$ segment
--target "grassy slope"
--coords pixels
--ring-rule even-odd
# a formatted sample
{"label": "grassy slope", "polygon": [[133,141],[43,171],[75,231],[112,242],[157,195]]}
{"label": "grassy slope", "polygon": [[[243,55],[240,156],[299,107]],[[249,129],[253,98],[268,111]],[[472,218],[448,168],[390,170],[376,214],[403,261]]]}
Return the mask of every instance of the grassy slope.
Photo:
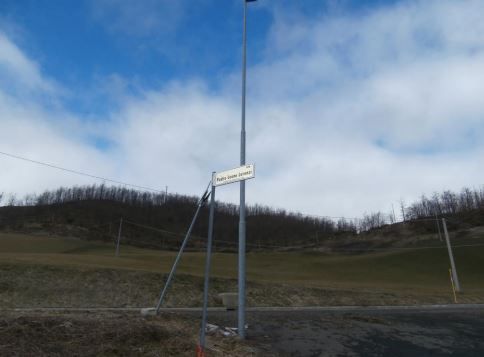
{"label": "grassy slope", "polygon": [[[429,297],[426,301],[435,302],[430,297],[442,297],[449,299],[448,258],[446,249],[416,249],[358,255],[326,255],[319,253],[252,253],[248,255],[248,278],[253,295],[248,297],[251,305],[290,304],[352,303],[348,296],[367,294],[360,303],[378,303],[377,295],[393,294],[389,302],[398,303],[398,296],[407,296],[401,302],[419,300],[416,296]],[[3,294],[2,305],[11,306],[11,300],[23,301],[22,305],[29,305],[38,293],[32,286],[39,285],[38,281],[44,281],[43,295],[48,295],[49,289],[61,289],[65,296],[71,296],[70,301],[48,298],[52,305],[82,305],[82,301],[72,301],[72,295],[78,290],[85,292],[85,298],[92,304],[102,300],[101,306],[114,306],[130,304],[152,304],[158,293],[163,275],[167,273],[174,259],[175,253],[141,249],[122,246],[121,257],[113,257],[114,249],[112,245],[78,240],[11,234],[0,234],[0,267],[3,271],[0,283],[8,287],[9,295]],[[484,247],[464,247],[455,249],[455,258],[464,291],[463,299],[469,301],[479,301],[484,294],[484,265],[481,258],[484,252]],[[168,305],[199,305],[205,256],[201,253],[186,253],[182,259],[177,282],[173,289],[181,295],[179,301],[172,300]],[[213,258],[212,275],[217,278],[211,286],[218,292],[234,290],[236,282],[237,256],[233,254],[216,253]],[[336,291],[341,291],[340,299],[336,296],[329,298]],[[47,289],[53,279],[56,286]],[[298,287],[304,287],[304,292],[298,294]],[[32,295],[24,300],[22,294]],[[99,295],[96,299],[88,295]],[[302,294],[307,298],[297,298]],[[322,301],[320,295],[326,295]],[[267,298],[272,294],[274,299]]]}

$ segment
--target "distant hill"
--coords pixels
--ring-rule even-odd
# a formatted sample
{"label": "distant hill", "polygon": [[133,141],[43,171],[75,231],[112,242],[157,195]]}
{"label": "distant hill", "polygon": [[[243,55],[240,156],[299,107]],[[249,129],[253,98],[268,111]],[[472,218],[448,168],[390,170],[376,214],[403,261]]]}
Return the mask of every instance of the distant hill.
{"label": "distant hill", "polygon": [[[123,218],[122,236],[124,241],[134,245],[170,249],[178,248],[196,209],[198,198],[180,195],[169,195],[165,198],[162,194],[154,194],[116,187],[106,187],[102,185],[67,188],[61,188],[55,191],[48,191],[38,196],[29,196],[8,206],[0,207],[0,230],[67,236],[91,240],[113,241],[118,233],[120,219]],[[338,224],[326,218],[309,217],[261,206],[249,206],[247,219],[248,249],[274,249],[304,245],[336,235],[356,235],[356,228],[349,223]],[[234,205],[218,202],[216,207],[215,234],[216,243],[220,249],[232,250],[236,248],[238,232],[238,207]],[[191,248],[199,248],[207,234],[208,216],[208,208],[204,206],[194,229]]]}
{"label": "distant hill", "polygon": [[[111,186],[93,185],[47,191],[37,196],[29,195],[21,200],[10,200],[9,205],[0,208],[0,230],[39,234],[46,234],[90,240],[115,241],[119,229],[120,219],[123,218],[122,235],[123,242],[137,246],[170,249],[178,249],[196,208],[198,198],[189,196],[155,194]],[[261,206],[248,206],[247,229],[247,244],[249,250],[323,249],[356,251],[381,247],[413,245],[419,236],[431,239],[437,235],[436,216],[448,218],[447,224],[450,231],[461,231],[484,225],[484,195],[463,190],[462,197],[445,192],[442,196],[447,200],[442,200],[439,195],[433,195],[433,201],[425,198],[405,208],[406,222],[387,223],[392,221],[381,213],[366,215],[359,221],[343,220],[335,221],[322,217],[312,217]],[[216,210],[215,233],[216,250],[235,251],[237,247],[238,227],[238,209],[236,205],[218,202]],[[196,224],[189,249],[203,248],[207,232],[208,209],[204,207]]]}

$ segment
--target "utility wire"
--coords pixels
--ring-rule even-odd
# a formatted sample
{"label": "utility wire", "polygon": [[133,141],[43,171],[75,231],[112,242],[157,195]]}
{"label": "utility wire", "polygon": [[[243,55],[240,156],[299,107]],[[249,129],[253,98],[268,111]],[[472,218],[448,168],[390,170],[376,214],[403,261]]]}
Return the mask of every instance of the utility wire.
{"label": "utility wire", "polygon": [[[36,164],[70,173],[92,178],[121,185],[154,192],[161,193],[165,193],[165,191],[160,190],[144,186],[137,185],[124,182],[95,175],[79,171],[66,168],[48,163],[4,152],[0,151],[0,154],[8,157]],[[363,218],[352,217],[334,216],[328,216],[312,214],[302,213],[298,212],[296,213],[288,213],[291,214],[300,215],[304,217],[320,218],[331,219],[345,219],[352,221],[359,221]],[[423,218],[421,219],[413,219],[406,221],[407,222],[426,221],[433,221],[437,220],[433,218],[427,219]],[[405,221],[394,222],[396,223],[400,223]],[[453,219],[446,218],[450,221]],[[478,212],[473,213],[478,215]],[[464,224],[466,222],[460,222]]]}
{"label": "utility wire", "polygon": [[160,229],[155,227],[145,225],[137,223],[127,220],[123,220],[124,223],[126,223],[143,228],[161,233],[165,234],[174,235],[180,237],[184,237],[184,234]]}
{"label": "utility wire", "polygon": [[290,213],[288,214],[300,215],[304,217],[315,218],[335,219],[343,219],[352,221],[357,220],[362,220],[362,218],[338,216],[333,216],[321,215],[304,213],[300,212],[295,212],[297,213]]}
{"label": "utility wire", "polygon": [[[446,245],[441,245],[437,246],[420,246],[410,247],[368,248],[350,248],[326,247],[329,249],[328,253],[335,252],[384,252],[409,251],[433,249],[446,249]],[[263,248],[296,249],[305,249],[312,248],[312,245],[285,246],[279,245],[251,243],[247,243],[247,247]],[[127,223],[139,227],[174,236],[182,237],[183,234],[165,230],[154,227],[136,223],[128,220],[123,220],[123,223]],[[482,247],[484,244],[479,243],[477,244],[458,244],[451,246],[454,248],[477,247]],[[152,241],[140,240],[136,238],[129,239],[133,242],[149,245],[155,243]],[[216,239],[214,243],[220,243],[230,245],[237,245],[237,242]],[[205,237],[195,236],[192,237],[200,239],[193,243],[201,243],[203,247],[207,243],[204,241]],[[98,228],[111,224],[109,223],[100,224],[93,227]],[[169,237],[165,237],[161,238],[157,238],[163,241],[166,239],[176,239]],[[478,240],[481,238],[470,238]]]}
{"label": "utility wire", "polygon": [[[79,171],[66,168],[56,165],[20,156],[0,151],[0,154],[8,157],[32,163],[59,170],[66,172],[96,179],[117,184],[135,188],[159,193],[165,193],[165,191],[160,190],[144,186],[137,185],[128,183],[91,174]],[[325,216],[310,214],[301,213],[297,212],[299,213],[294,213],[295,215],[300,214],[304,217],[335,219],[359,220],[362,218],[349,217],[345,217]]]}
{"label": "utility wire", "polygon": [[[180,237],[184,237],[184,234],[173,232],[150,226],[133,222],[128,220],[123,220],[123,223],[127,223],[138,227],[150,230],[161,233]],[[253,243],[252,245],[248,243],[247,246],[257,247],[272,248],[301,248],[301,246],[283,246],[277,245],[257,244]],[[217,243],[223,243],[231,245],[236,245],[239,243],[235,242],[215,239],[214,241]],[[204,237],[193,235],[194,238],[198,238],[204,244],[203,240],[207,238]]]}
{"label": "utility wire", "polygon": [[99,176],[90,174],[75,170],[69,169],[48,163],[35,160],[4,152],[0,152],[0,154],[8,157],[44,166],[71,173],[79,175],[97,179],[113,183],[131,187],[140,189],[148,191],[151,191],[159,193],[164,193],[164,191],[143,186],[141,186],[124,182],[106,178]]}
{"label": "utility wire", "polygon": [[[184,236],[184,234],[172,232],[172,231],[163,230],[158,228],[146,225],[136,223],[131,221],[125,220],[123,220],[123,222],[136,226],[161,233],[182,237]],[[262,245],[254,244],[247,244],[247,246],[261,247],[270,248],[292,248],[290,247],[274,245],[270,245],[260,244]],[[217,243],[224,243],[229,244],[236,245],[239,243],[228,241],[215,239],[216,244]],[[202,237],[193,235],[194,238],[197,238],[202,241],[207,238],[206,237]],[[296,249],[296,246],[292,247]]]}

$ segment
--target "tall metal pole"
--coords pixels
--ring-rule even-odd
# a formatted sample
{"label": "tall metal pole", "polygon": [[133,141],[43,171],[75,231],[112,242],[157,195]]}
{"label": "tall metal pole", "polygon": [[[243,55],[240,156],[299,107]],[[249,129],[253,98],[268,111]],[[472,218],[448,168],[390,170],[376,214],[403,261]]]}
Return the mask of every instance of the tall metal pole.
{"label": "tall metal pole", "polygon": [[212,182],[211,192],[210,207],[208,234],[207,247],[206,260],[205,273],[204,288],[203,301],[202,320],[200,336],[199,350],[200,348],[203,353],[205,349],[205,340],[207,319],[208,299],[209,278],[211,262],[212,245],[213,237],[214,214],[215,198],[215,187]]}
{"label": "tall metal pole", "polygon": [[[245,182],[243,179],[240,183],[240,197],[239,220],[239,239],[238,262],[238,334],[241,339],[245,339],[245,276],[246,266],[245,262],[246,244],[246,221],[245,198]],[[240,159],[240,165],[243,166],[246,162],[245,158],[246,150],[245,114],[246,100],[246,32],[247,28],[246,24],[247,12],[247,0],[243,0],[244,5],[243,26],[242,71],[242,93],[241,136]]]}
{"label": "tall metal pole", "polygon": [[123,218],[122,219],[121,217],[120,222],[118,233],[116,248],[115,255],[116,257],[119,256],[120,243],[121,237],[122,228]]}
{"label": "tall metal pole", "polygon": [[453,279],[455,284],[455,291],[460,292],[461,290],[459,281],[453,256],[452,248],[450,242],[450,240],[447,228],[445,219],[443,218],[442,217],[442,222],[447,245],[450,262],[451,266]]}

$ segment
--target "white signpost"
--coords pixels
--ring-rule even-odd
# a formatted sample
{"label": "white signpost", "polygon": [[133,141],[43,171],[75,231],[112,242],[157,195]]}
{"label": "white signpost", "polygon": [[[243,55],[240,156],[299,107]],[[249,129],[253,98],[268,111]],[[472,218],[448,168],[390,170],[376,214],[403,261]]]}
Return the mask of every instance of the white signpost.
{"label": "white signpost", "polygon": [[232,169],[213,174],[212,181],[213,185],[218,186],[238,182],[244,180],[251,179],[255,177],[255,168],[253,164],[249,164]]}
{"label": "white signpost", "polygon": [[[215,187],[223,185],[247,180],[255,177],[255,168],[253,164],[245,165],[232,169],[224,171],[218,173],[214,172],[212,174],[212,178],[210,200],[210,207],[208,233],[207,248],[204,285],[203,301],[202,320],[200,335],[200,342],[197,350],[198,355],[204,356],[207,318],[208,300],[208,295],[209,279],[211,258],[213,235],[213,229],[215,209]],[[245,270],[243,273],[245,278]]]}

